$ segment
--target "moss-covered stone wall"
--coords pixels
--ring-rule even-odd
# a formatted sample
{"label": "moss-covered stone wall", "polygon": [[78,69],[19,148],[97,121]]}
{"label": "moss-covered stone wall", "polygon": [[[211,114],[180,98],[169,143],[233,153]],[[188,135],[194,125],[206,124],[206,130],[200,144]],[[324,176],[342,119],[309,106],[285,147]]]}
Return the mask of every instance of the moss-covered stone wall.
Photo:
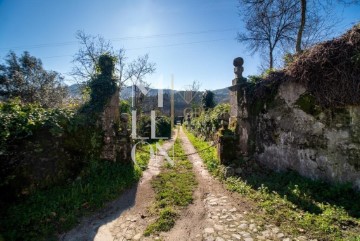
{"label": "moss-covered stone wall", "polygon": [[[245,116],[238,115],[238,134],[241,140],[244,134],[242,130],[246,129],[247,151],[246,155],[259,161],[262,165],[278,171],[293,170],[309,178],[325,180],[331,182],[352,183],[354,187],[360,190],[360,105],[345,106],[340,108],[324,108],[317,105],[315,99],[304,86],[294,81],[278,81],[278,84],[265,83],[261,85],[250,85],[239,90],[238,94],[244,95],[237,98],[238,102],[233,108],[237,110],[245,106],[249,114]],[[244,149],[244,142],[239,144],[239,149]],[[259,90],[263,88],[268,90]]]}

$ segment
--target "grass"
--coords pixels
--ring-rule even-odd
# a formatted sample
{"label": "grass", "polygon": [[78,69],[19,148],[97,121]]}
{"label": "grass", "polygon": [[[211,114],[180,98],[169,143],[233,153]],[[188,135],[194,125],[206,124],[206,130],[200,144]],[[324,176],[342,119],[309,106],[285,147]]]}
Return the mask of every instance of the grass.
{"label": "grass", "polygon": [[[271,222],[279,226],[286,232],[295,236],[304,235],[311,238],[321,240],[352,240],[360,241],[360,193],[355,191],[348,185],[331,185],[324,182],[311,180],[303,177],[294,172],[288,172],[278,173],[263,169],[254,162],[251,171],[243,171],[242,175],[238,177],[231,177],[223,180],[229,190],[240,193],[246,198],[256,202],[258,211],[254,217],[265,224]],[[214,159],[214,150],[210,148],[207,154],[199,153],[211,172],[215,175],[219,173],[219,171],[214,170],[215,166],[219,170],[218,160]],[[209,144],[195,137],[192,133],[186,132],[191,142],[198,150],[209,146]]]}
{"label": "grass", "polygon": [[[175,224],[176,218],[177,220],[179,210],[193,202],[193,191],[196,185],[195,176],[192,170],[192,164],[188,161],[186,157],[175,157],[174,164],[173,166],[168,163],[164,164],[162,172],[152,181],[152,185],[155,191],[156,196],[156,200],[152,211],[157,217],[153,223],[149,224],[144,233],[145,237],[146,236],[163,231],[169,231]],[[174,145],[174,156],[184,155],[184,151],[182,149],[180,141],[177,139]]]}
{"label": "grass", "polygon": [[[148,152],[142,153],[137,151],[136,156],[138,165],[116,163],[112,163],[104,161],[93,161],[83,172],[82,178],[78,178],[62,185],[55,186],[46,190],[40,190],[32,194],[25,199],[17,201],[5,210],[1,210],[0,227],[0,240],[32,240],[36,241],[45,240],[57,240],[56,235],[70,229],[76,225],[80,217],[88,215],[101,208],[109,201],[116,199],[123,191],[138,181],[149,160],[150,156]],[[144,146],[143,149],[149,149],[149,146]]]}
{"label": "grass", "polygon": [[152,149],[154,152],[155,154],[156,150],[156,144],[160,145],[160,146],[162,145],[164,141],[161,139],[156,142],[148,144],[146,143],[139,143],[137,146],[135,157],[136,157],[136,164],[143,170],[147,169],[148,163],[150,159],[150,150]]}
{"label": "grass", "polygon": [[210,147],[209,143],[202,140],[194,136],[192,133],[188,132],[186,128],[184,127],[183,129],[190,141],[197,150],[202,150],[206,148],[209,148],[205,151],[203,151],[199,152],[200,157],[201,157],[205,164],[208,170],[214,175],[219,175],[219,169],[220,165],[219,161],[217,157],[217,151],[215,146],[211,147]]}

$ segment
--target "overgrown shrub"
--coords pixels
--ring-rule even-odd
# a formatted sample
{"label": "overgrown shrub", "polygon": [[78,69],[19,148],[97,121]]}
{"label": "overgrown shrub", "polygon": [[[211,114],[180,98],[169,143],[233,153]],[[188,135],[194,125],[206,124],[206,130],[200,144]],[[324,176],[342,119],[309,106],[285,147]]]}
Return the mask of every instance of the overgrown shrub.
{"label": "overgrown shrub", "polygon": [[360,25],[355,25],[354,27],[341,36],[332,40],[326,41],[306,50],[298,56],[295,57],[297,58],[284,69],[287,80],[294,80],[306,86],[310,93],[315,97],[316,103],[322,107],[339,107],[356,104],[360,103],[360,97],[359,93],[360,89],[360,66],[359,62],[360,44]]}
{"label": "overgrown shrub", "polygon": [[[61,141],[63,137],[67,124],[74,114],[71,110],[61,109],[46,109],[34,104],[22,104],[19,99],[0,104],[0,189],[2,193],[0,201],[10,200],[23,192],[29,192],[22,188],[34,188],[39,185],[46,185],[46,183],[51,182],[60,177],[66,175],[65,171],[56,177],[48,172],[44,171],[44,169],[52,170],[57,169],[60,165],[63,167],[69,164],[69,156],[56,149]],[[54,160],[56,156],[63,158],[61,163]],[[35,166],[40,168],[36,171],[31,168]],[[43,182],[37,182],[36,179],[44,179]]]}
{"label": "overgrown shrub", "polygon": [[224,103],[225,104],[220,104],[215,107],[215,108],[207,110],[208,111],[203,111],[199,117],[192,118],[190,123],[187,123],[190,125],[191,131],[197,135],[209,140],[214,138],[214,135],[220,127],[221,125],[221,121],[219,118],[221,115],[227,112],[230,112],[230,104]]}
{"label": "overgrown shrub", "polygon": [[[155,130],[156,136],[157,138],[161,137],[165,137],[170,138],[171,136],[171,121],[169,117],[165,116],[158,116],[159,114],[156,115]],[[140,117],[136,117],[138,118],[137,123],[137,135],[143,137],[148,137],[151,141],[151,120],[150,115],[141,115]]]}
{"label": "overgrown shrub", "polygon": [[34,190],[48,187],[56,183],[75,177],[88,162],[88,160],[96,158],[100,152],[102,141],[101,130],[95,126],[94,122],[89,120],[87,116],[76,114],[74,110],[57,108],[55,109],[46,109],[34,104],[23,104],[18,99],[8,102],[0,103],[0,189],[2,192],[0,202],[9,202],[18,197],[23,195],[27,195]]}

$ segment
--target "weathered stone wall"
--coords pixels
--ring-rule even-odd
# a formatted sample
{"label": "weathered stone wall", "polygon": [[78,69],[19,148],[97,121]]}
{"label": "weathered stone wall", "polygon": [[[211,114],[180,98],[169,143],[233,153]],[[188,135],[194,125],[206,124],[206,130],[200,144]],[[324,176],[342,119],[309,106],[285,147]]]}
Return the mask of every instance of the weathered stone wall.
{"label": "weathered stone wall", "polygon": [[128,115],[124,112],[120,117],[119,108],[119,92],[118,89],[111,98],[109,102],[105,107],[101,117],[104,142],[103,148],[100,157],[107,160],[125,162],[131,162],[131,141],[130,134],[127,128],[128,124]]}
{"label": "weathered stone wall", "polygon": [[294,170],[302,175],[310,178],[342,183],[349,182],[356,188],[360,190],[360,105],[347,106],[340,108],[321,108],[317,106],[312,96],[304,86],[293,81],[285,81],[276,84],[265,83],[267,89],[273,89],[263,96],[253,97],[250,92],[254,92],[258,85],[247,83],[236,83],[230,88],[232,108],[230,121],[236,124],[236,132],[239,138],[237,149],[243,157],[253,157],[265,166],[278,171]]}

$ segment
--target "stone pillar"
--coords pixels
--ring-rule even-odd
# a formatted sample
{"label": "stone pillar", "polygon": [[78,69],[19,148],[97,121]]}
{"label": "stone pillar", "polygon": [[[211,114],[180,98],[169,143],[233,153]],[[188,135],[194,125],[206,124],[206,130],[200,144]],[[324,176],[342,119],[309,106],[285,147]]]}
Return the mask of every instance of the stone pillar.
{"label": "stone pillar", "polygon": [[125,113],[121,113],[120,118],[120,122],[119,135],[117,149],[117,161],[125,162],[129,162],[131,159],[132,139],[131,141],[130,132],[131,132],[128,126],[129,118],[129,114]]}
{"label": "stone pillar", "polygon": [[234,150],[234,145],[236,145],[235,140],[236,142],[236,137],[232,131],[228,128],[229,124],[229,121],[228,123],[230,117],[229,113],[226,113],[221,116],[219,116],[219,120],[221,120],[222,127],[221,127],[217,133],[216,137],[217,143],[217,152],[218,160],[219,158],[221,164],[226,165],[230,165],[236,158],[236,153]]}
{"label": "stone pillar", "polygon": [[100,158],[111,161],[118,161],[126,163],[131,163],[131,153],[132,143],[128,126],[129,115],[126,113],[122,113],[120,116],[119,107],[119,91],[118,89],[111,98],[109,102],[105,107],[101,117],[103,134],[104,134],[104,143]]}
{"label": "stone pillar", "polygon": [[236,58],[233,61],[235,77],[232,82],[232,86],[228,88],[230,92],[230,103],[231,107],[230,116],[230,127],[234,128],[237,135],[239,135],[238,143],[238,147],[235,149],[238,150],[237,156],[247,157],[249,153],[248,142],[250,131],[250,125],[248,119],[248,115],[246,95],[246,91],[248,84],[246,80],[242,75],[244,69],[243,66],[244,60],[240,57]]}
{"label": "stone pillar", "polygon": [[120,120],[119,109],[119,92],[117,89],[115,93],[111,98],[108,104],[104,108],[103,112],[101,116],[103,135],[104,133],[104,142],[103,149],[101,153],[101,159],[111,160],[112,161],[116,161],[117,137]]}

